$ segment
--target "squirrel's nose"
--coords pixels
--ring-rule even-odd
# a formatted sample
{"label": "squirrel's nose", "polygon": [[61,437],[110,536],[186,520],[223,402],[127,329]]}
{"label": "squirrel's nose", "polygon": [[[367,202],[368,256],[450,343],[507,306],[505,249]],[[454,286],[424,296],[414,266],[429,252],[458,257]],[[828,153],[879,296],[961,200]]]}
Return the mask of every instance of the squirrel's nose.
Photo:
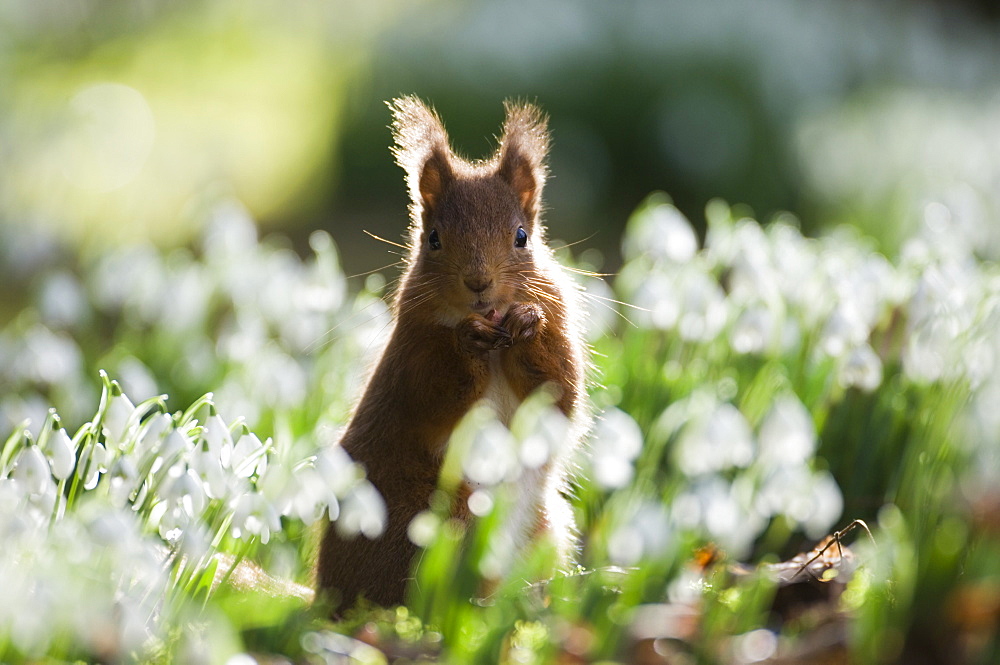
{"label": "squirrel's nose", "polygon": [[464,283],[468,289],[478,295],[481,294],[493,284],[492,280],[486,277],[464,277]]}

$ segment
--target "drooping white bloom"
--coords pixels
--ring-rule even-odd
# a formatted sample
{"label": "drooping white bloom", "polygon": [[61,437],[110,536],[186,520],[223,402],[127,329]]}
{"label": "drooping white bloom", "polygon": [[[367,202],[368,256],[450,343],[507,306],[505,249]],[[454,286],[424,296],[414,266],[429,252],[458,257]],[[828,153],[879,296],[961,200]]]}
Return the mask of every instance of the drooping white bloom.
{"label": "drooping white bloom", "polygon": [[148,463],[150,455],[162,450],[162,439],[169,433],[173,432],[173,422],[171,416],[165,413],[161,413],[148,418],[142,425],[135,446],[135,450],[139,454],[143,464]]}
{"label": "drooping white bloom", "polygon": [[737,556],[744,556],[757,536],[763,531],[767,523],[766,517],[754,506],[752,488],[746,477],[738,476],[732,483],[714,474],[708,474],[700,477],[673,502],[672,516],[676,524],[683,527],[701,527],[720,545]]}
{"label": "drooping white bloom", "polygon": [[281,523],[277,512],[264,495],[254,492],[246,492],[236,498],[232,507],[233,515],[231,530],[234,537],[245,539],[254,536],[258,537],[263,545],[268,543],[272,532],[277,532],[281,530]]}
{"label": "drooping white bloom", "polygon": [[77,464],[76,470],[77,474],[84,482],[84,489],[91,490],[97,486],[100,478],[100,474],[107,471],[106,465],[108,458],[108,453],[104,446],[101,442],[95,441],[89,445],[85,445],[84,449]]}
{"label": "drooping white bloom", "polygon": [[696,254],[698,247],[697,237],[689,221],[680,211],[665,198],[660,202],[651,201],[630,219],[628,225],[629,230],[623,241],[623,254],[630,259],[643,254],[650,256],[657,260],[665,260],[677,263],[683,263],[692,259]]}
{"label": "drooping white bloom", "polygon": [[497,421],[488,421],[474,433],[462,464],[464,474],[473,483],[490,486],[495,485],[505,480],[512,480],[520,470],[517,453],[516,443],[508,430]]}
{"label": "drooping white bloom", "polygon": [[[185,431],[178,429],[171,429],[155,452],[164,464],[172,464],[175,459],[181,455],[193,449],[194,443]],[[164,414],[164,417],[170,418]]]}
{"label": "drooping white bloom", "polygon": [[761,353],[767,350],[775,336],[775,318],[770,309],[762,306],[754,306],[743,310],[734,324],[730,332],[730,344],[737,353]]}
{"label": "drooping white bloom", "polygon": [[692,476],[723,470],[734,467],[745,467],[751,462],[755,448],[752,431],[744,416],[736,407],[729,403],[723,403],[716,406],[711,412],[698,416],[686,426],[678,441],[675,453],[678,465],[685,474]]}
{"label": "drooping white bloom", "polygon": [[590,437],[591,463],[593,479],[606,489],[622,488],[630,482],[634,474],[633,462],[641,451],[643,443],[642,433],[638,425],[632,417],[617,408],[609,408],[597,419]]}
{"label": "drooping white bloom", "polygon": [[563,413],[556,408],[547,400],[539,400],[526,402],[519,407],[511,423],[511,432],[519,442],[517,446],[517,456],[519,465],[525,469],[536,469],[541,467],[547,462],[557,457],[564,448],[570,434],[570,422]]}
{"label": "drooping white bloom", "polygon": [[307,467],[295,473],[295,487],[284,506],[275,506],[282,513],[299,519],[307,525],[311,525],[326,513],[331,521],[338,519],[340,512],[340,507],[338,498],[327,481],[320,474],[315,468]]}
{"label": "drooping white bloom", "polygon": [[73,442],[63,427],[51,434],[46,443],[45,453],[48,458],[53,476],[59,480],[64,480],[72,474],[76,461]]}
{"label": "drooping white bloom", "polygon": [[666,507],[658,501],[645,501],[629,513],[612,534],[608,542],[608,556],[616,565],[629,566],[634,565],[645,559],[655,559],[663,556],[673,543],[673,532]]}
{"label": "drooping white bloom", "polygon": [[136,408],[124,393],[120,393],[111,397],[103,421],[103,429],[105,438],[109,445],[117,447],[123,447],[137,425],[137,423],[133,418]]}
{"label": "drooping white bloom", "polygon": [[681,312],[680,300],[676,297],[675,281],[663,273],[654,273],[642,280],[632,298],[632,302],[640,309],[633,315],[638,325],[664,330],[672,329],[676,324]]}
{"label": "drooping white bloom", "polygon": [[322,448],[316,456],[314,465],[318,473],[324,480],[332,493],[339,497],[343,496],[358,478],[358,468],[345,450],[339,444]]}
{"label": "drooping white bloom", "polygon": [[232,471],[235,475],[242,478],[250,478],[251,476],[263,474],[267,467],[267,457],[265,446],[254,433],[242,435],[234,445],[231,460]]}
{"label": "drooping white bloom", "polygon": [[128,502],[140,484],[139,472],[131,457],[127,455],[121,455],[116,458],[107,475],[110,482],[109,490],[112,503],[117,507],[122,507]]}
{"label": "drooping white bloom", "polygon": [[187,518],[198,518],[207,503],[207,494],[205,483],[193,469],[185,469],[181,463],[169,468],[168,478],[160,492],[161,497],[170,503],[180,508]]}
{"label": "drooping white bloom", "polygon": [[335,522],[338,533],[344,537],[362,534],[366,537],[372,539],[377,537],[384,531],[387,517],[384,500],[372,484],[363,480],[353,487],[346,495],[341,503],[341,513],[339,519]]}
{"label": "drooping white bloom", "polygon": [[783,515],[793,524],[803,528],[810,537],[817,538],[827,533],[840,517],[843,510],[843,498],[835,479],[827,472],[814,472],[804,465],[796,466],[777,467],[767,474],[764,481],[755,498],[755,505],[762,514],[770,516]]}
{"label": "drooping white bloom", "polygon": [[197,474],[203,483],[208,498],[219,499],[227,496],[229,487],[229,476],[224,468],[221,460],[208,443],[204,442],[194,448],[190,456],[190,469]]}
{"label": "drooping white bloom", "polygon": [[233,448],[233,441],[229,428],[221,416],[216,413],[209,416],[205,424],[203,435],[203,439],[208,445],[207,452],[216,458],[222,467],[229,467]]}
{"label": "drooping white bloom", "polygon": [[10,476],[22,485],[25,492],[31,495],[43,495],[54,491],[54,485],[51,471],[47,459],[37,446],[30,444],[23,448],[16,458],[14,468]]}
{"label": "drooping white bloom", "polygon": [[676,328],[682,339],[690,341],[709,341],[715,338],[726,324],[728,314],[725,297],[720,286],[714,279],[701,272],[688,271],[678,285],[681,302],[681,314]]}
{"label": "drooping white bloom", "polygon": [[759,437],[761,462],[768,466],[802,466],[809,460],[815,451],[817,441],[815,427],[811,415],[798,398],[793,395],[785,395],[777,399],[765,417],[760,428]]}
{"label": "drooping white bloom", "polygon": [[870,345],[864,344],[852,349],[846,356],[839,372],[839,381],[843,387],[855,387],[865,392],[872,392],[881,384],[883,372],[882,362]]}
{"label": "drooping white bloom", "polygon": [[871,330],[859,309],[853,303],[841,302],[832,312],[826,322],[821,335],[820,347],[828,355],[834,357],[842,357],[849,349],[862,345],[869,336]]}

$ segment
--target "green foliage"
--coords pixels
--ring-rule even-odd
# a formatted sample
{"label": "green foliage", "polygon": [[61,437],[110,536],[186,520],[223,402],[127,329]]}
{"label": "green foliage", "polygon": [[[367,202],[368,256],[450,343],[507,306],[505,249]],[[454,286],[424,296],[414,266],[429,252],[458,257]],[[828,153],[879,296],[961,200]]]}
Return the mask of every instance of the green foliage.
{"label": "green foliage", "polygon": [[[384,509],[359,471],[333,443],[389,323],[377,277],[350,296],[332,240],[314,234],[309,258],[301,259],[273,238],[258,242],[251,222],[235,207],[220,208],[199,250],[163,256],[150,249],[121,249],[81,262],[78,273],[40,269],[31,301],[0,333],[0,411],[12,432],[0,448],[0,583],[10,601],[0,607],[0,660],[221,662],[243,651],[314,662],[633,662],[652,648],[705,662],[746,662],[761,653],[779,656],[806,642],[813,622],[776,620],[777,581],[763,570],[734,576],[727,562],[768,563],[790,557],[854,518],[872,522],[875,544],[855,547],[860,567],[831,611],[849,622],[847,647],[858,662],[905,661],[918,650],[962,662],[987,662],[999,649],[995,632],[961,618],[972,597],[982,610],[1000,572],[1000,541],[987,513],[998,478],[994,372],[1000,277],[995,266],[918,237],[892,262],[849,231],[809,240],[787,216],[764,227],[718,201],[709,205],[705,246],[666,195],[654,194],[631,217],[622,250],[626,261],[612,288],[590,273],[581,275],[596,369],[592,395],[596,413],[571,491],[580,537],[579,567],[560,571],[552,543],[513,553],[503,532],[516,500],[509,483],[529,471],[539,449],[554,455],[567,429],[544,394],[526,402],[507,431],[486,408],[472,411],[453,436],[438,495],[409,531],[422,548],[405,607],[359,607],[337,624],[280,588],[310,579],[310,525],[330,518],[370,535],[382,529]],[[448,517],[452,491],[467,477],[477,482],[469,507],[479,517],[467,529]],[[250,590],[228,584],[241,562],[258,563],[274,577]],[[692,563],[712,548],[723,563]]]}

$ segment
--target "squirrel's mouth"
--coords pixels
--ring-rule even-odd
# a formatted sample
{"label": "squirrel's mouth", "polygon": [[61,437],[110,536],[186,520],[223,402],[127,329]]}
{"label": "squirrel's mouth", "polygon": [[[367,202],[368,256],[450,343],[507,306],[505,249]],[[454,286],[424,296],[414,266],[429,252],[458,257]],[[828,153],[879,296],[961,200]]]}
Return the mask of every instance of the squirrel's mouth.
{"label": "squirrel's mouth", "polygon": [[471,309],[476,312],[491,320],[499,321],[506,312],[507,305],[490,301],[477,300],[471,304]]}

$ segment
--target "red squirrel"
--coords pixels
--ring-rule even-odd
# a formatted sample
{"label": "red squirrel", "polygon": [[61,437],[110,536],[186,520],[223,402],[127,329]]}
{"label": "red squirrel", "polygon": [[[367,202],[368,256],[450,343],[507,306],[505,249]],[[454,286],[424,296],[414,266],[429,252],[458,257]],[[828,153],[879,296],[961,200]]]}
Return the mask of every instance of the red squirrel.
{"label": "red squirrel", "polygon": [[[340,442],[384,498],[388,521],[381,537],[343,537],[328,523],[320,548],[317,570],[318,597],[346,609],[360,596],[384,607],[402,603],[417,547],[407,538],[408,525],[414,516],[427,509],[438,478],[449,437],[458,422],[478,400],[486,400],[505,423],[524,399],[542,386],[549,386],[560,411],[577,424],[583,417],[585,349],[579,329],[576,285],[566,277],[547,246],[540,214],[549,139],[546,119],[536,106],[508,102],[500,147],[489,160],[470,162],[454,155],[439,116],[414,96],[392,100],[395,161],[405,170],[410,199],[409,259],[393,304],[395,326]],[[521,545],[534,538],[551,537],[566,557],[574,545],[571,510],[560,492],[566,480],[564,464],[553,460],[523,479],[524,496],[518,495],[513,538]],[[465,485],[452,516],[467,522],[470,515],[464,500],[470,489]]]}

